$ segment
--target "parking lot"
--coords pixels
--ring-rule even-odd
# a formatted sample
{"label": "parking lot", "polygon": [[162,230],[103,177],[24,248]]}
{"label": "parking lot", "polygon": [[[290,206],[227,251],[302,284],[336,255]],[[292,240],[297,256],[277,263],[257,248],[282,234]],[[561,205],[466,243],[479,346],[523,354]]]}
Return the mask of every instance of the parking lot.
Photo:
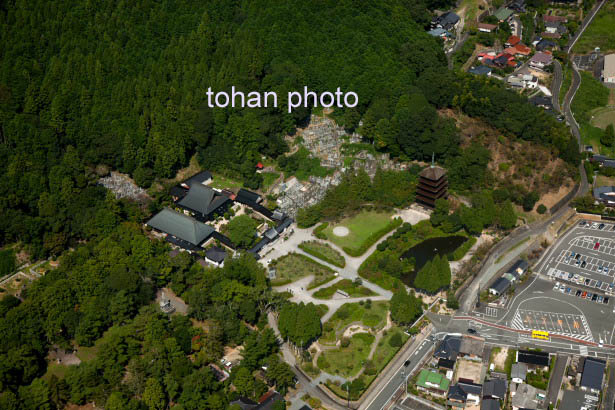
{"label": "parking lot", "polygon": [[592,334],[584,315],[571,313],[549,312],[521,309],[518,309],[513,319],[513,328],[528,330],[538,330],[547,331],[550,333],[554,333],[573,336],[580,339],[591,341],[593,340]]}
{"label": "parking lot", "polygon": [[589,299],[598,303],[609,304],[610,299],[615,293],[615,225],[610,223],[598,223],[581,221],[566,234],[559,242],[555,244],[552,252],[540,270],[541,273],[556,281],[556,286],[554,290],[573,296]]}

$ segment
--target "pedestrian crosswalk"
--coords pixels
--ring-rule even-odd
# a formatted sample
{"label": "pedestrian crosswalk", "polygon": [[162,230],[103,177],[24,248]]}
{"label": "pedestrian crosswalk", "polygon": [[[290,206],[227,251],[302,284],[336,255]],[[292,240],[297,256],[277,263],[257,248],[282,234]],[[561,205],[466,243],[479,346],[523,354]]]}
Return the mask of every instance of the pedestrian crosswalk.
{"label": "pedestrian crosswalk", "polygon": [[485,313],[486,316],[488,317],[492,317],[497,318],[498,316],[498,309],[490,307],[487,307]]}

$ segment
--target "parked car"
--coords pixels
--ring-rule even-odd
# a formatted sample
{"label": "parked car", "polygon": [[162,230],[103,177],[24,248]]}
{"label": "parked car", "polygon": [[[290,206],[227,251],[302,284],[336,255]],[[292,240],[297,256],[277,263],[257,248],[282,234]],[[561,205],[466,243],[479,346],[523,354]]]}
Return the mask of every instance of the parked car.
{"label": "parked car", "polygon": [[599,249],[600,245],[600,243],[598,242],[596,242],[593,249],[595,250]]}
{"label": "parked car", "polygon": [[579,260],[582,255],[580,254],[576,254],[575,259],[578,260]]}
{"label": "parked car", "polygon": [[584,261],[581,263],[581,268],[585,268],[585,267],[587,263],[588,262]]}
{"label": "parked car", "polygon": [[609,268],[605,266],[604,269],[604,273],[608,273],[609,269]]}
{"label": "parked car", "polygon": [[593,293],[589,292],[587,294],[587,299],[591,299],[593,297]]}
{"label": "parked car", "polygon": [[585,291],[583,291],[581,296],[584,300],[587,296],[587,292]]}
{"label": "parked car", "polygon": [[573,273],[569,273],[568,275],[568,279],[569,281],[572,280],[573,276],[574,277]]}
{"label": "parked car", "polygon": [[582,293],[581,290],[577,290],[575,293],[575,297],[576,295],[577,297],[581,296]]}
{"label": "parked car", "polygon": [[602,230],[605,226],[604,222],[603,224],[602,222],[598,227],[599,230]]}
{"label": "parked car", "polygon": [[584,283],[587,287],[591,281],[589,278],[587,280],[586,278]]}
{"label": "parked car", "polygon": [[598,299],[598,295],[597,294],[593,294],[592,299],[590,300],[595,301]]}
{"label": "parked car", "polygon": [[603,303],[608,305],[609,301],[609,297],[604,297]]}
{"label": "parked car", "polygon": [[569,287],[567,288],[566,288],[565,292],[566,294],[570,294],[572,289]]}
{"label": "parked car", "polygon": [[580,222],[579,225],[580,226],[584,226],[586,223],[584,220]]}
{"label": "parked car", "polygon": [[600,288],[601,287],[603,283],[602,281],[598,281],[596,285],[596,288]]}
{"label": "parked car", "polygon": [[477,331],[476,330],[472,328],[468,328],[467,331],[470,334],[477,334]]}
{"label": "parked car", "polygon": [[604,298],[603,296],[598,296],[597,302],[600,303],[602,303]]}

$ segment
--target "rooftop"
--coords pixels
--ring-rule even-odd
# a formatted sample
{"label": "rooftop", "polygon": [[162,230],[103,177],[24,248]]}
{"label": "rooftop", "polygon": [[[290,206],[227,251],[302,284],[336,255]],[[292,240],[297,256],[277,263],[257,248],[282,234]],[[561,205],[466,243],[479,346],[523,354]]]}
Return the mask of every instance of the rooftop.
{"label": "rooftop", "polygon": [[449,387],[450,382],[444,375],[424,369],[423,369],[419,375],[417,381],[417,385],[429,389],[438,389],[442,391],[447,391]]}
{"label": "rooftop", "polygon": [[599,359],[587,357],[584,364],[580,386],[596,390],[602,390],[602,385],[606,363],[605,361]]}
{"label": "rooftop", "polygon": [[419,175],[424,178],[435,181],[446,175],[446,170],[438,166],[431,166],[422,170]]}
{"label": "rooftop", "polygon": [[605,56],[604,61],[604,68],[603,75],[605,78],[608,77],[615,77],[615,54],[610,54]]}
{"label": "rooftop", "polygon": [[198,212],[203,215],[209,215],[230,199],[226,196],[218,193],[208,186],[200,184],[193,183],[185,197],[178,202],[179,205],[192,211]]}
{"label": "rooftop", "polygon": [[527,409],[537,409],[539,404],[543,401],[545,396],[546,396],[545,392],[527,384],[523,383],[510,389],[515,392],[514,396],[512,398],[512,405],[514,408]]}
{"label": "rooftop", "polygon": [[193,245],[198,245],[210,236],[214,231],[212,227],[183,214],[178,213],[168,208],[165,208],[149,220],[146,224],[151,227],[157,230],[174,236]]}

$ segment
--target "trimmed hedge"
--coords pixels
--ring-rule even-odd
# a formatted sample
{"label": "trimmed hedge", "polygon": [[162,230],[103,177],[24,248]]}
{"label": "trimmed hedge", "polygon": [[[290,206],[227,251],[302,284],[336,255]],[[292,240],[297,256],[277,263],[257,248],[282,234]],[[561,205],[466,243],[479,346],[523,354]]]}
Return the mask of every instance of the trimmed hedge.
{"label": "trimmed hedge", "polygon": [[313,230],[313,235],[319,239],[324,240],[328,240],[327,236],[323,231],[328,227],[329,223],[327,222],[323,222],[317,227]]}
{"label": "trimmed hedge", "polygon": [[364,253],[375,243],[382,237],[393,230],[400,226],[404,222],[399,218],[394,218],[383,228],[377,231],[372,233],[363,243],[360,247],[355,249],[347,247],[343,247],[344,252],[351,256],[356,257],[360,256]]}
{"label": "trimmed hedge", "polygon": [[297,246],[305,252],[321,260],[341,268],[345,268],[345,258],[338,251],[334,249],[328,244],[319,243],[316,241],[311,241],[317,243],[321,246],[325,246],[329,248],[339,256],[341,260],[336,260],[329,257],[315,248],[310,246],[310,242],[303,242]]}

